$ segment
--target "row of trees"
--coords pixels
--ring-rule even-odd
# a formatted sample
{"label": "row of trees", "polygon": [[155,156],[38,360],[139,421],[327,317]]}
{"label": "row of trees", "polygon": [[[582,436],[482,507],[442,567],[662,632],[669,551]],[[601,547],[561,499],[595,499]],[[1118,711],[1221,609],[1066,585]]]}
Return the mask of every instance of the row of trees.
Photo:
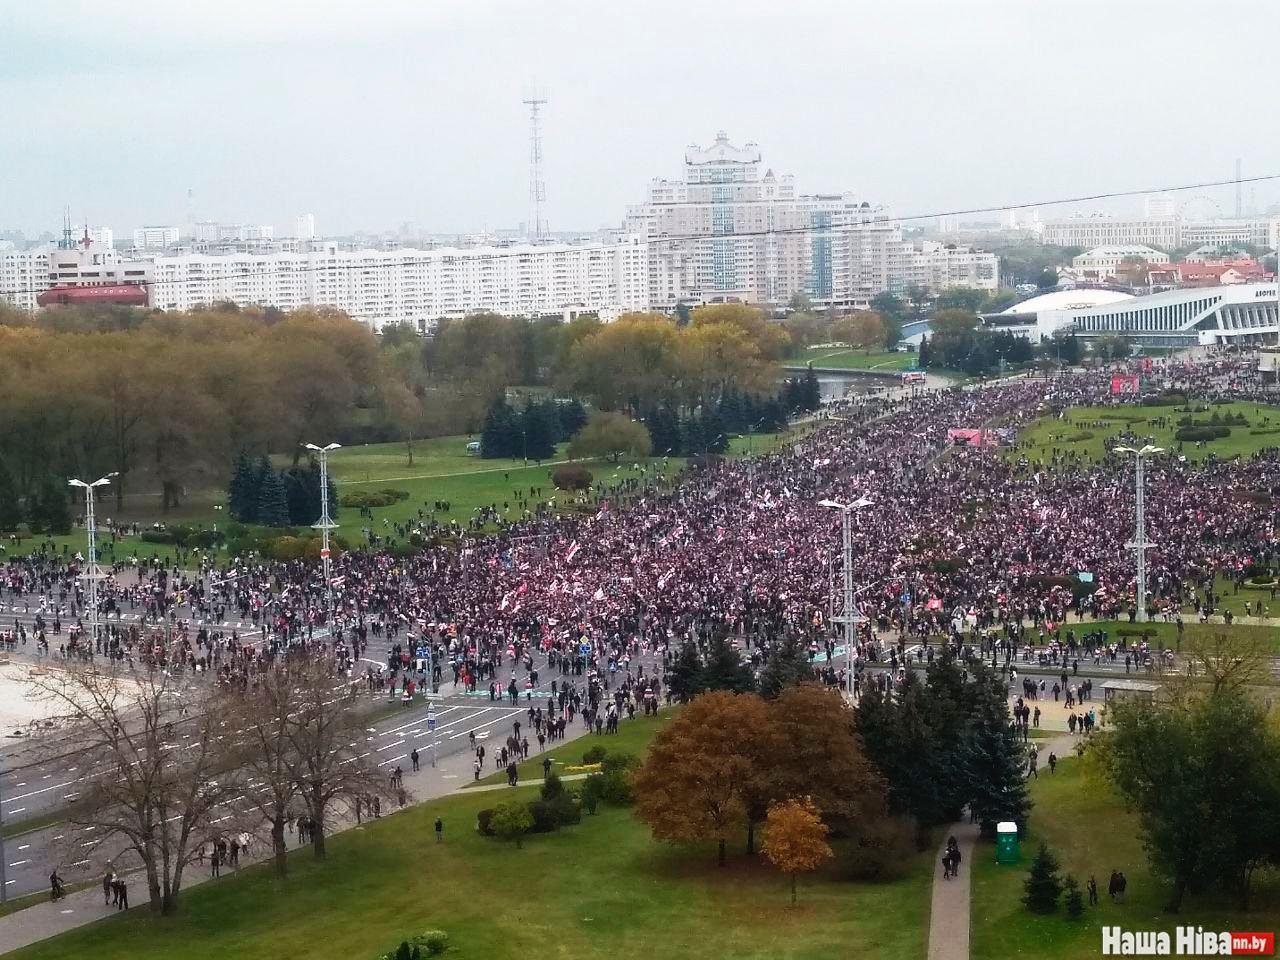
{"label": "row of trees", "polygon": [[867,758],[855,732],[851,710],[838,693],[814,683],[791,686],[772,702],[755,695],[716,691],[696,697],[662,730],[633,778],[637,816],[648,825],[657,839],[682,842],[714,841],[720,865],[726,864],[728,842],[744,836],[748,853],[754,853],[755,832],[773,804],[807,797],[829,828],[843,836],[857,836],[874,843],[888,817],[884,782]]}
{"label": "row of trees", "polygon": [[[271,843],[277,874],[287,874],[286,825],[290,819],[306,817],[314,855],[323,858],[327,833],[335,817],[355,813],[370,797],[389,798],[389,779],[362,750],[364,731],[360,716],[340,692],[346,683],[328,664],[304,655],[279,661],[256,676],[250,687],[219,686],[189,713],[177,708],[188,696],[175,672],[117,663],[113,670],[77,664],[32,680],[35,691],[53,707],[70,740],[78,743],[83,768],[113,771],[113,775],[87,777],[67,814],[72,823],[89,830],[97,844],[124,847],[123,868],[134,858],[144,870],[151,908],[158,915],[177,910],[187,868],[207,855],[210,844],[245,832]],[[80,860],[84,855],[76,836],[66,854]]]}
{"label": "row of trees", "polygon": [[487,411],[481,434],[481,456],[485,458],[504,458],[544,460],[554,457],[556,445],[567,440],[583,427],[587,419],[586,411],[579,401],[528,400],[522,409],[516,409],[509,403],[504,395],[494,402]]}
{"label": "row of trees", "polygon": [[156,491],[164,508],[180,503],[184,491],[223,484],[235,451],[287,451],[298,461],[302,441],[352,438],[364,422],[388,418],[391,379],[377,340],[367,327],[331,310],[305,310],[286,315],[230,309],[177,314],[137,311],[85,312],[70,307],[42,311],[35,323],[0,328],[0,455],[22,499],[33,497],[47,478],[94,477],[116,471],[109,493],[120,510],[129,492]]}
{"label": "row of trees", "polygon": [[[909,817],[922,828],[955,821],[966,806],[980,819],[984,834],[994,836],[996,822],[1009,819],[1024,825],[1031,805],[1025,788],[1026,754],[1009,722],[1005,687],[1000,678],[979,662],[963,665],[947,650],[931,661],[922,679],[913,671],[886,693],[870,681],[855,710],[855,727],[867,754],[884,780],[890,811]],[[796,639],[786,640],[767,656],[757,675],[725,638],[714,638],[702,651],[690,642],[681,647],[670,670],[669,689],[682,703],[709,692],[760,693],[768,700],[779,699],[814,675],[807,649]]]}
{"label": "row of trees", "polygon": [[[228,487],[228,509],[232,518],[242,523],[278,527],[311,525],[320,518],[322,511],[321,471],[318,462],[312,458],[308,462],[277,471],[265,455],[253,461],[243,449],[234,462]],[[339,504],[335,484],[331,478],[327,481],[330,516],[336,518]]]}

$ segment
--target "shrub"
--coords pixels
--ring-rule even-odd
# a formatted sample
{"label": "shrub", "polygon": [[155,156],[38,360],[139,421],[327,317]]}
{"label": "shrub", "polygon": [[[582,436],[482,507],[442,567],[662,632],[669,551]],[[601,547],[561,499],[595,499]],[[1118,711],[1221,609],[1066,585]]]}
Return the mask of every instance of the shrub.
{"label": "shrub", "polygon": [[563,490],[585,490],[590,488],[593,482],[593,474],[586,467],[576,464],[567,464],[557,467],[552,474],[552,481],[557,488]]}
{"label": "shrub", "polygon": [[491,824],[492,818],[494,814],[494,810],[490,808],[480,810],[477,814],[477,831],[485,836],[493,836],[494,834]]}
{"label": "shrub", "polygon": [[902,877],[915,858],[918,829],[912,818],[904,816],[891,816],[879,821],[862,825],[856,840],[848,849],[843,870],[851,880],[878,882],[888,882]]}
{"label": "shrub", "polygon": [[149,529],[143,531],[140,536],[140,540],[145,543],[173,545],[175,542],[174,536],[172,532],[166,529]]}
{"label": "shrub", "polygon": [[582,759],[583,764],[597,764],[602,762],[607,754],[607,749],[601,745],[597,745],[590,748],[584,752]]}
{"label": "shrub", "polygon": [[352,491],[341,495],[339,499],[339,506],[349,508],[370,508],[390,506],[398,502],[408,499],[409,492],[394,488],[381,488],[377,490]]}
{"label": "shrub", "polygon": [[1193,442],[1208,441],[1225,438],[1231,434],[1231,427],[1218,425],[1181,427],[1176,430],[1174,436],[1176,440]]}
{"label": "shrub", "polygon": [[540,791],[542,800],[547,801],[553,800],[561,796],[566,792],[562,781],[557,774],[552,773],[544,780]]}
{"label": "shrub", "polygon": [[634,793],[631,781],[631,773],[638,761],[632,754],[608,754],[601,763],[602,790],[601,797],[607,803],[617,806],[628,806],[634,802]]}
{"label": "shrub", "polygon": [[292,535],[285,535],[264,540],[260,548],[262,553],[270,559],[284,562],[301,559],[305,553],[308,541]]}
{"label": "shrub", "polygon": [[490,826],[494,834],[504,840],[514,841],[517,849],[521,848],[523,837],[534,828],[535,823],[529,806],[513,801],[509,801],[501,804],[492,811]]}
{"label": "shrub", "polygon": [[603,786],[604,778],[602,774],[592,774],[584,781],[580,796],[582,806],[589,815],[595,815],[600,801],[603,797]]}
{"label": "shrub", "polygon": [[435,929],[425,931],[414,938],[415,945],[421,947],[427,956],[436,956],[444,953],[447,948],[448,940],[448,934],[444,931]]}
{"label": "shrub", "polygon": [[1265,436],[1269,435],[1280,434],[1280,427],[1274,427],[1270,428],[1256,428],[1249,431],[1250,436]]}
{"label": "shrub", "polygon": [[561,793],[550,799],[534,801],[528,804],[528,811],[532,819],[532,825],[529,832],[538,833],[557,831],[560,827],[580,823],[581,814],[572,796],[566,793]]}

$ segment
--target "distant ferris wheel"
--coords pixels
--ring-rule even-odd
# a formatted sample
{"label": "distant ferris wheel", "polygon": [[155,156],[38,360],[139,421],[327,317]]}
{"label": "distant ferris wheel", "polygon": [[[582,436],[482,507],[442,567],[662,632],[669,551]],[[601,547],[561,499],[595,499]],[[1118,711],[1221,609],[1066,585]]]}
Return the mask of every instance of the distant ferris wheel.
{"label": "distant ferris wheel", "polygon": [[1186,199],[1180,206],[1179,211],[1180,219],[1194,221],[1221,219],[1223,215],[1221,207],[1217,201],[1208,196],[1202,195],[1197,195]]}

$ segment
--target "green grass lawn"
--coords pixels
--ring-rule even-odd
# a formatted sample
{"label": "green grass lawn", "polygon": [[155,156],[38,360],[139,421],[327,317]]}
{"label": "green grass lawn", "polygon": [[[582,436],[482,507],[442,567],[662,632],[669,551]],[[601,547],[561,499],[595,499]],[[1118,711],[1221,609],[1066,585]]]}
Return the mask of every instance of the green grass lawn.
{"label": "green grass lawn", "polygon": [[1141,407],[1130,405],[1115,407],[1078,407],[1067,410],[1063,418],[1048,416],[1035,421],[1023,430],[1016,445],[1006,450],[1006,456],[1013,458],[1024,456],[1031,460],[1046,461],[1055,453],[1074,455],[1089,460],[1100,460],[1118,434],[1131,431],[1140,437],[1195,461],[1212,453],[1222,459],[1251,455],[1262,449],[1280,445],[1280,408],[1252,403],[1234,402],[1213,405],[1209,411],[1191,414],[1195,422],[1206,421],[1216,412],[1223,416],[1239,413],[1248,418],[1249,426],[1232,426],[1230,436],[1202,443],[1176,441],[1173,436],[1179,419],[1187,415],[1174,407]]}
{"label": "green grass lawn", "polygon": [[[387,507],[373,509],[373,525],[354,510],[339,511],[340,534],[361,542],[360,528],[370,525],[375,533],[383,533],[387,525],[415,519],[420,508],[427,512],[436,500],[449,502],[450,510],[435,514],[438,521],[456,520],[465,524],[477,508],[496,504],[509,520],[518,520],[522,512],[515,504],[518,492],[541,486],[544,500],[555,499],[558,510],[571,508],[573,496],[557,492],[551,482],[552,462],[525,464],[522,460],[482,459],[466,454],[467,435],[415,441],[412,464],[405,444],[400,442],[345,448],[332,454],[331,467],[340,494],[349,490],[374,490],[384,486],[408,491],[409,498]],[[214,508],[226,499],[220,491],[206,491],[173,516],[151,515],[144,520],[189,523],[205,527],[228,522],[225,513]],[[731,458],[764,455],[807,433],[805,426],[780,432],[731,437],[726,455]],[[159,556],[170,563],[177,554],[172,546],[146,543],[135,537],[122,537],[114,544],[106,536],[99,540],[103,562],[135,556],[142,559]],[[0,541],[7,555],[20,555],[43,549],[72,555],[85,549],[85,534],[78,530],[67,536],[33,538],[20,541]],[[593,472],[599,489],[608,497],[608,487],[643,474],[630,462],[589,461],[584,464]],[[684,469],[687,460],[678,458],[651,458],[647,463],[647,477],[670,476]],[[556,460],[563,460],[565,445],[560,445]]]}
{"label": "green grass lawn", "polygon": [[[1045,767],[1030,787],[1035,802],[1028,833],[1022,842],[1023,864],[1005,867],[994,862],[994,845],[980,842],[973,858],[970,955],[973,960],[1003,960],[1052,957],[1056,960],[1092,960],[1101,954],[1101,926],[1116,925],[1132,930],[1171,929],[1178,925],[1200,925],[1213,930],[1275,930],[1280,924],[1280,886],[1273,876],[1269,886],[1256,888],[1254,899],[1259,908],[1244,914],[1218,892],[1188,894],[1181,915],[1163,912],[1169,889],[1151,876],[1138,834],[1137,819],[1107,784],[1084,774],[1085,761],[1069,758],[1050,776]],[[1020,903],[1027,867],[1043,839],[1061,860],[1064,874],[1074,875],[1083,889],[1091,872],[1098,884],[1100,903],[1076,922],[1068,921],[1062,913],[1043,917],[1030,914]],[[1128,880],[1126,903],[1112,904],[1105,891],[1112,870],[1122,870]]]}
{"label": "green grass lawn", "polygon": [[[290,879],[278,882],[268,870],[256,867],[185,893],[181,913],[172,919],[152,920],[143,910],[109,919],[11,954],[17,960],[54,960],[91,955],[96,960],[218,960],[230,956],[279,960],[363,960],[391,949],[406,935],[437,927],[450,934],[449,957],[499,959],[523,957],[606,958],[650,953],[674,960],[713,957],[806,960],[855,957],[871,960],[924,960],[934,859],[931,851],[919,857],[903,880],[882,885],[858,884],[839,879],[838,860],[818,875],[801,881],[799,906],[791,908],[786,880],[762,861],[743,858],[737,841],[728,868],[716,868],[714,847],[686,848],[655,842],[629,810],[609,808],[557,833],[529,837],[520,850],[474,832],[476,812],[512,796],[533,797],[532,787],[511,791],[467,792],[407,810],[329,840],[329,860],[318,864],[307,853],[293,854]],[[446,843],[434,844],[431,825],[437,814],[444,820]]]}
{"label": "green grass lawn", "polygon": [[[638,712],[634,719],[621,721],[618,734],[610,736],[592,734],[564,743],[550,744],[544,754],[531,753],[531,759],[518,765],[519,782],[534,781],[541,782],[543,775],[543,759],[548,756],[552,761],[552,771],[560,775],[571,774],[565,767],[582,764],[584,752],[598,745],[613,753],[642,754],[655,734],[674,716],[674,710],[668,709],[648,718]],[[506,771],[499,771],[482,777],[479,784],[506,783]],[[576,720],[571,732],[581,731],[580,721]],[[531,749],[536,751],[536,742],[531,739]]]}
{"label": "green grass lawn", "polygon": [[[1195,641],[1226,633],[1243,638],[1260,641],[1274,653],[1280,654],[1280,628],[1267,626],[1233,624],[1229,627],[1221,623],[1199,624],[1192,610],[1183,613],[1184,629],[1183,642],[1179,644],[1176,623],[1159,621],[1150,621],[1145,624],[1102,620],[1068,624],[1066,629],[1073,629],[1078,637],[1085,633],[1104,629],[1112,640],[1118,639],[1117,630],[1149,629],[1156,633],[1151,645],[1157,648],[1172,648],[1176,650],[1189,648]],[[1126,638],[1131,643],[1138,638],[1131,636]]]}
{"label": "green grass lawn", "polygon": [[847,369],[869,369],[898,370],[915,368],[917,355],[912,352],[865,351],[838,347],[812,347],[807,349],[795,360],[787,363],[806,364],[811,363],[818,368]]}

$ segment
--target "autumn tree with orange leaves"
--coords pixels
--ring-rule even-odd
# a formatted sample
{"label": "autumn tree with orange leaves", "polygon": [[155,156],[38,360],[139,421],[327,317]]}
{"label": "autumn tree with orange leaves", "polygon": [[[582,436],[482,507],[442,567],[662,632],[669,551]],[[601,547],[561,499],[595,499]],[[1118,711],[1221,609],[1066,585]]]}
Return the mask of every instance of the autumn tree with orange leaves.
{"label": "autumn tree with orange leaves", "polygon": [[826,840],[828,829],[811,800],[807,797],[776,803],[770,807],[766,822],[766,833],[763,847],[765,856],[773,865],[790,878],[791,900],[793,906],[797,901],[797,879],[799,874],[811,872],[833,857],[832,849]]}
{"label": "autumn tree with orange leaves", "polygon": [[639,818],[650,827],[656,839],[680,842],[717,841],[719,866],[726,864],[726,842],[730,834],[747,826],[747,801],[764,775],[764,758],[760,753],[760,736],[769,726],[769,713],[764,701],[756,695],[713,692],[697,697],[659,734],[633,781]]}

